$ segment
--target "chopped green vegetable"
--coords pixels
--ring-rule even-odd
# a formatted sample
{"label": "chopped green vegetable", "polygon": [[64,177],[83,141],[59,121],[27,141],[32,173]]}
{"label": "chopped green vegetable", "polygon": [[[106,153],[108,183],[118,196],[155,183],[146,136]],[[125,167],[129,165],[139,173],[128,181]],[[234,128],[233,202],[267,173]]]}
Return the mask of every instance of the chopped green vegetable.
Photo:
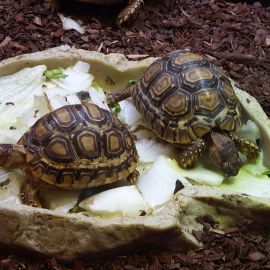
{"label": "chopped green vegetable", "polygon": [[46,70],[44,73],[44,74],[48,80],[49,79],[62,78],[64,79],[69,76],[64,74],[62,69],[53,69],[51,70]]}
{"label": "chopped green vegetable", "polygon": [[133,85],[137,83],[137,80],[129,80],[128,83],[129,85]]}
{"label": "chopped green vegetable", "polygon": [[97,82],[93,81],[92,83],[92,87],[96,89],[96,90],[100,90],[102,88],[100,86]]}
{"label": "chopped green vegetable", "polygon": [[270,175],[270,169],[269,169],[265,171],[264,170],[263,175]]}
{"label": "chopped green vegetable", "polygon": [[222,173],[214,168],[212,168],[208,166],[200,161],[192,168],[188,169],[183,169],[178,166],[178,164],[175,164],[175,168],[183,177],[187,178],[190,182],[194,184],[214,186],[218,186],[221,184],[225,177]]}
{"label": "chopped green vegetable", "polygon": [[116,103],[114,107],[114,112],[116,113],[120,113],[121,109],[121,107],[119,103]]}
{"label": "chopped green vegetable", "polygon": [[255,196],[261,197],[265,197],[269,198],[270,190],[270,181],[268,176],[266,175],[270,170],[262,165],[262,159],[260,159],[254,164],[247,164],[242,167],[237,175],[229,178],[224,181],[221,185],[221,187],[227,190],[235,191]]}

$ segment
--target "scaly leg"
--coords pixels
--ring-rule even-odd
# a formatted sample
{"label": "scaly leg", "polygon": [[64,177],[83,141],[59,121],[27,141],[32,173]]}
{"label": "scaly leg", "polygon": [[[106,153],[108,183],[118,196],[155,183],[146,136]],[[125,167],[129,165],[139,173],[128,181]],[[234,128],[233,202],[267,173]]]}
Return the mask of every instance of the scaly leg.
{"label": "scaly leg", "polygon": [[144,5],[144,0],[129,0],[129,2],[128,6],[121,11],[117,18],[117,22],[116,22],[118,26],[123,26],[121,25],[129,23],[135,20],[139,13],[142,9]]}
{"label": "scaly leg", "polygon": [[228,135],[235,144],[238,150],[245,155],[249,160],[253,161],[253,162],[257,160],[259,156],[259,149],[256,143],[255,143],[240,136],[234,133],[229,132]]}
{"label": "scaly leg", "polygon": [[59,0],[45,0],[44,2],[44,6],[47,8],[53,10],[51,11],[55,11],[59,10]]}
{"label": "scaly leg", "polygon": [[26,166],[26,153],[24,148],[22,145],[4,144],[0,144],[0,167],[4,168],[5,169],[13,169],[20,168]]}
{"label": "scaly leg", "polygon": [[198,159],[201,155],[206,149],[206,145],[205,141],[201,138],[200,138],[193,142],[189,145],[180,153],[179,164],[182,168],[188,168],[192,166]]}
{"label": "scaly leg", "polygon": [[132,184],[136,184],[138,180],[139,174],[140,173],[136,170],[130,174],[127,178],[128,182],[130,182]]}
{"label": "scaly leg", "polygon": [[119,89],[109,92],[106,97],[107,102],[108,106],[112,107],[113,106],[118,102],[127,98],[131,97],[133,89],[133,88],[131,85],[130,87],[122,89]]}
{"label": "scaly leg", "polygon": [[38,207],[42,208],[42,206],[40,202],[37,197],[37,194],[36,194],[40,186],[41,182],[34,179],[29,169],[26,169],[25,171],[26,175],[26,179],[21,188],[20,192],[21,198],[24,204],[34,207]]}

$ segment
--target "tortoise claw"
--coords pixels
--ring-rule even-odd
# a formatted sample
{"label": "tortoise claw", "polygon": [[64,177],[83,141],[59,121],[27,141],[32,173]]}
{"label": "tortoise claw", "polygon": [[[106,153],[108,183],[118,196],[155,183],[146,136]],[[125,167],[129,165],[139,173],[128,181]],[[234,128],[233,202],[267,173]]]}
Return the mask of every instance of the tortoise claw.
{"label": "tortoise claw", "polygon": [[127,178],[128,182],[130,182],[132,184],[136,184],[138,180],[139,174],[140,173],[136,170],[130,174]]}
{"label": "tortoise claw", "polygon": [[36,207],[42,208],[42,206],[38,199],[36,194],[38,189],[40,185],[40,182],[34,180],[32,175],[30,171],[29,173],[29,170],[26,170],[26,175],[27,179],[26,180],[23,184],[20,191],[20,195],[23,203],[30,206],[34,207],[38,208]]}

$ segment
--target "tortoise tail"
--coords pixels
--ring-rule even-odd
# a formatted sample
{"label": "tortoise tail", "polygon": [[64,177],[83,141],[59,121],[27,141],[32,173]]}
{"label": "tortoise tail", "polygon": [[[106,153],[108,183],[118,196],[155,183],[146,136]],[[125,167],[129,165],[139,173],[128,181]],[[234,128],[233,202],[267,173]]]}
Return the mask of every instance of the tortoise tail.
{"label": "tortoise tail", "polygon": [[22,145],[4,144],[0,144],[0,167],[1,167],[5,169],[9,169],[20,168],[26,165],[26,153],[24,148]]}

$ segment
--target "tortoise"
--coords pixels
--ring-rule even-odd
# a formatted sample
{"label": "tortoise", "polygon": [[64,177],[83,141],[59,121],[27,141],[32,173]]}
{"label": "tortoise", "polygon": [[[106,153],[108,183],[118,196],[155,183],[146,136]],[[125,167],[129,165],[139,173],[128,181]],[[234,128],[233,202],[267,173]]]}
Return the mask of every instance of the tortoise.
{"label": "tortoise", "polygon": [[23,202],[28,205],[36,207],[43,207],[36,194],[41,185],[54,186],[65,189],[81,189],[105,185],[126,178],[132,183],[136,182],[138,174],[136,170],[138,162],[138,156],[132,135],[130,133],[126,127],[114,114],[91,103],[74,105],[67,105],[45,115],[35,122],[35,123],[21,138],[16,145],[8,144],[0,144],[0,166],[6,169],[24,168],[26,175],[26,180],[23,184],[20,192]]}
{"label": "tortoise", "polygon": [[123,99],[131,97],[135,106],[147,123],[160,138],[180,148],[179,165],[184,168],[189,168],[194,164],[204,151],[208,150],[209,156],[213,163],[229,176],[236,175],[241,167],[242,163],[238,152],[242,152],[249,160],[254,161],[258,158],[259,150],[258,145],[236,134],[242,126],[240,105],[230,81],[223,71],[211,63],[208,59],[187,50],[177,50],[153,62],[135,84],[124,89],[119,89],[107,94],[107,101],[110,106]]}
{"label": "tortoise", "polygon": [[[125,24],[128,24],[135,20],[138,15],[143,8],[144,4],[144,0],[73,0],[76,2],[82,2],[92,4],[109,6],[108,5],[122,4],[120,3],[126,4],[125,8],[119,13],[116,20],[116,25],[121,26]],[[46,0],[45,2],[50,5],[53,6],[54,9],[58,7],[60,1],[62,0]],[[67,2],[63,1],[63,4]]]}

